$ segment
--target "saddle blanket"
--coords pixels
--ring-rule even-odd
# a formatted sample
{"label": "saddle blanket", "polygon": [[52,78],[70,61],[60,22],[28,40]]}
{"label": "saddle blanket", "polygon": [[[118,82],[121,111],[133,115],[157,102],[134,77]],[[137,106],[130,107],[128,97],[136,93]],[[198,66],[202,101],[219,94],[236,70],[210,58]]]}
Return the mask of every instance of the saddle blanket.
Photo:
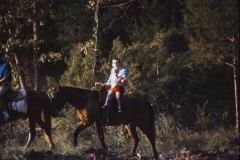
{"label": "saddle blanket", "polygon": [[14,99],[14,101],[9,102],[9,109],[16,111],[21,112],[26,114],[27,110],[27,99],[26,90],[22,89],[23,90],[19,90],[17,95]]}
{"label": "saddle blanket", "polygon": [[132,104],[131,105],[131,101],[129,97],[130,96],[125,95],[121,97],[121,105],[124,106],[131,106]]}

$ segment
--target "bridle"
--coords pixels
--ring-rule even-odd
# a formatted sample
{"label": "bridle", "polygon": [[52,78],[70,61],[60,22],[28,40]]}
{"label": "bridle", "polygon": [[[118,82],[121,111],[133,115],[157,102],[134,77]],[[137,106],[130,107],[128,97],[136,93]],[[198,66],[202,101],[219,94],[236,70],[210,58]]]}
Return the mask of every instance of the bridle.
{"label": "bridle", "polygon": [[[69,106],[64,96],[63,97],[61,93],[59,93],[59,91],[56,92],[58,93],[52,94],[52,100],[55,98],[55,99],[58,98],[59,100],[59,95],[61,99],[62,99],[64,100],[60,100],[62,101],[66,102],[65,103],[62,108],[64,108],[66,105],[66,108]],[[59,111],[58,115],[60,115],[60,116],[66,112],[67,112],[67,110],[61,113]],[[57,110],[58,110],[56,106],[55,108]],[[56,94],[58,95],[55,95]],[[57,97],[55,97],[55,96],[56,96]]]}

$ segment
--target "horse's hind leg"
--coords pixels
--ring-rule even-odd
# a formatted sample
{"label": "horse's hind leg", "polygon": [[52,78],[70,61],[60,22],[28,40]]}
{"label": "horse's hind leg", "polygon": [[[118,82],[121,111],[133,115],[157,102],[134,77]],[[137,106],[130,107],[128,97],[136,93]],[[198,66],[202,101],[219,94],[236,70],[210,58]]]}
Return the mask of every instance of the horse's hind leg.
{"label": "horse's hind leg", "polygon": [[139,138],[136,131],[136,125],[132,123],[128,123],[130,124],[125,125],[126,130],[127,129],[130,136],[134,144],[132,152],[132,156],[135,156],[136,154],[136,150],[139,142]]}
{"label": "horse's hind leg", "polygon": [[148,124],[146,123],[140,123],[138,126],[139,129],[146,135],[150,142],[152,146],[153,152],[155,159],[158,159],[158,154],[156,149],[155,138],[154,132],[151,132],[151,130]]}
{"label": "horse's hind leg", "polygon": [[38,118],[37,123],[40,127],[42,129],[43,135],[45,139],[49,145],[49,150],[54,149],[55,147],[54,143],[51,136],[51,126],[49,126],[40,119],[39,120]]}
{"label": "horse's hind leg", "polygon": [[35,130],[36,124],[36,120],[33,118],[29,118],[29,129],[30,127],[29,137],[27,142],[24,148],[26,149],[30,146],[33,141],[34,138],[36,134],[36,128]]}
{"label": "horse's hind leg", "polygon": [[94,124],[97,130],[97,133],[103,148],[103,149],[107,150],[106,144],[105,143],[103,130],[102,132],[101,129],[102,131],[104,126],[101,126],[103,125],[98,122],[95,122]]}

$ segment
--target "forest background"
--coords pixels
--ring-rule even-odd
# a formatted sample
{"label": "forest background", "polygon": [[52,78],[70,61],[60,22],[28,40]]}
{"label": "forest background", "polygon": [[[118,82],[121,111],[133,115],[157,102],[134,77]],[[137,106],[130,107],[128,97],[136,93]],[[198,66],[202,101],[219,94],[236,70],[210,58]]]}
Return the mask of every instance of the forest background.
{"label": "forest background", "polygon": [[[196,149],[217,150],[217,152],[230,152],[237,156],[238,149],[222,145],[224,141],[239,134],[238,120],[239,102],[239,1],[234,0],[103,0],[0,0],[0,44],[1,52],[7,52],[5,59],[11,63],[13,76],[13,89],[29,88],[49,90],[51,85],[69,85],[82,88],[92,89],[96,81],[107,82],[111,67],[111,58],[117,55],[122,61],[122,66],[129,71],[129,84],[126,88],[126,94],[151,103],[155,112],[157,149],[163,154],[172,154],[180,150]],[[91,128],[80,134],[82,146],[76,151],[65,146],[70,146],[73,137],[74,125],[79,122],[74,108],[68,110],[67,115],[53,120],[53,136],[58,146],[59,153],[77,153],[87,147],[100,147],[100,144],[92,144],[97,136]],[[0,136],[1,150],[0,157],[13,156],[21,150],[16,146],[21,146],[27,137],[21,138],[20,131],[27,129],[27,124],[23,119],[1,128]],[[125,130],[121,127],[109,128],[108,145],[117,150],[123,149],[130,150],[126,145],[128,140]],[[152,155],[147,140],[142,140],[139,144],[139,152],[148,155]],[[41,145],[35,142],[35,149],[42,149]],[[113,134],[115,140],[111,142]]]}

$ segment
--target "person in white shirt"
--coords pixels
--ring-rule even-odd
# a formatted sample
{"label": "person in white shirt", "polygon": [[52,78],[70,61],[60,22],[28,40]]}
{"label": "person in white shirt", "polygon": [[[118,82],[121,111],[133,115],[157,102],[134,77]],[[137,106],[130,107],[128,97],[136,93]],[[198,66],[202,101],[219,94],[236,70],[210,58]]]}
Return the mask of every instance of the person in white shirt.
{"label": "person in white shirt", "polygon": [[[99,85],[113,88],[115,87],[119,87],[120,89],[120,97],[122,97],[124,93],[124,86],[127,86],[128,84],[128,72],[125,68],[121,67],[120,62],[121,62],[119,58],[116,57],[112,59],[112,68],[108,81],[105,83],[96,82],[95,85]],[[116,101],[116,94],[112,94],[108,99],[107,98],[106,105],[103,106],[103,108],[107,108],[106,117],[111,113],[112,109],[115,105]],[[115,82],[114,83],[115,77],[115,76],[112,70],[117,70],[119,71],[118,76],[122,78],[121,83]],[[109,121],[105,122],[108,123],[108,122]]]}
{"label": "person in white shirt", "polygon": [[112,69],[111,74],[111,75],[113,74],[114,75],[113,80],[112,84],[111,82],[111,87],[107,95],[107,97],[104,105],[103,108],[107,108],[107,103],[110,96],[114,93],[116,94],[116,97],[118,105],[118,112],[121,112],[121,106],[120,95],[121,91],[120,87],[115,85],[116,82],[116,84],[124,82],[125,78],[119,76],[118,73],[119,75],[119,70],[117,69]]}

